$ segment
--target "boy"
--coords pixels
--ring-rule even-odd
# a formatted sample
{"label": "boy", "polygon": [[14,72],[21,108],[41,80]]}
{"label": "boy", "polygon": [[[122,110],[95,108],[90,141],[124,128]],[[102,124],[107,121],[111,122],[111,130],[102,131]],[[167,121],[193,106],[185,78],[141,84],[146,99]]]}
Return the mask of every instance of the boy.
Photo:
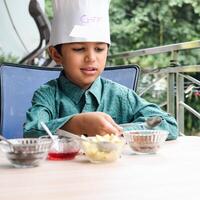
{"label": "boy", "polygon": [[135,94],[135,92],[125,87],[111,81],[101,78],[100,75],[104,69],[110,43],[109,22],[108,12],[109,8],[109,0],[54,0],[54,20],[52,26],[50,54],[56,63],[63,66],[63,70],[58,78],[49,82],[42,86],[35,92],[32,102],[32,106],[27,113],[27,121],[24,127],[24,137],[38,137],[45,134],[45,132],[40,125],[40,121],[45,122],[49,128],[54,134],[58,128],[60,128],[80,135],[85,134],[92,136],[97,134],[102,135],[114,133],[119,135],[123,129],[117,124],[132,123],[132,129],[141,129],[141,124],[149,117],[156,116],[160,116],[162,120],[161,124],[156,128],[170,131],[168,139],[176,139],[178,133],[176,121],[173,117],[163,111],[155,104],[149,103]]}

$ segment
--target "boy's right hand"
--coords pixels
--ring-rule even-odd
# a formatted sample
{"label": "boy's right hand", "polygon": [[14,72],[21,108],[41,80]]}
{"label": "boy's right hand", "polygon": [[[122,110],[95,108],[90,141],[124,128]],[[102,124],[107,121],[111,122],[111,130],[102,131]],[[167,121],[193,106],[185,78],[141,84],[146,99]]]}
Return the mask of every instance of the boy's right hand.
{"label": "boy's right hand", "polygon": [[63,129],[73,132],[77,134],[86,134],[89,136],[100,135],[113,134],[120,135],[122,131],[122,128],[117,124],[115,122],[110,115],[107,114],[102,112],[88,112],[86,113],[81,113],[75,116],[64,125]]}

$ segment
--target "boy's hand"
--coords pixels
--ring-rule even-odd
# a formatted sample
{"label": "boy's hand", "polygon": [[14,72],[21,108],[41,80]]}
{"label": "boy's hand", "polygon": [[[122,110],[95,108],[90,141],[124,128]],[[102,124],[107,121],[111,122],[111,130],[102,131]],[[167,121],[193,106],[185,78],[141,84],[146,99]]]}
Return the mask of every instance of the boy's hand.
{"label": "boy's hand", "polygon": [[120,135],[122,131],[122,128],[117,124],[115,122],[110,115],[107,114],[102,112],[89,112],[85,113],[81,113],[75,116],[65,124],[62,128],[69,131],[73,132],[77,134],[86,134],[89,136],[99,135],[112,134]]}
{"label": "boy's hand", "polygon": [[95,135],[116,134],[120,134],[122,130],[120,126],[117,124],[115,122],[110,115],[107,114],[102,112],[89,112],[87,113],[81,113],[80,116],[81,114],[83,124],[82,125],[84,130],[86,134],[91,135]]}

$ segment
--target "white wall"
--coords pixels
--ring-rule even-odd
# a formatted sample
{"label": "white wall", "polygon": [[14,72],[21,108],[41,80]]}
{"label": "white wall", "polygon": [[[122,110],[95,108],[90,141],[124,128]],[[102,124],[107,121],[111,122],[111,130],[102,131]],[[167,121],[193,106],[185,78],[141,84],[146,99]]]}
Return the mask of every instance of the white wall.
{"label": "white wall", "polygon": [[[1,51],[6,54],[11,54],[15,56],[19,57],[19,59],[25,56],[39,45],[39,33],[36,25],[33,19],[30,15],[28,10],[29,0],[0,0],[0,45]],[[44,0],[38,0],[38,1],[43,9],[44,9]],[[7,4],[9,12],[12,20],[11,21],[6,7],[5,5]],[[16,31],[19,35],[24,44],[24,46],[18,37]],[[11,22],[12,21],[13,21],[15,27],[14,28]]]}

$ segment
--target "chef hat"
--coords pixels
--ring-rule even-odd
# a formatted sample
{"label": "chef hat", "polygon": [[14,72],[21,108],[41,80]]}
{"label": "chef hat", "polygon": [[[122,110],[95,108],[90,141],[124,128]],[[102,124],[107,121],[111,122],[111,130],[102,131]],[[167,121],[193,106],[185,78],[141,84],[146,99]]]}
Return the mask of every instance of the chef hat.
{"label": "chef hat", "polygon": [[58,44],[66,43],[79,42],[104,42],[110,44],[110,39],[109,16],[109,8],[110,0],[53,0],[54,17],[52,23],[52,27],[50,40],[50,44],[54,46]]}

